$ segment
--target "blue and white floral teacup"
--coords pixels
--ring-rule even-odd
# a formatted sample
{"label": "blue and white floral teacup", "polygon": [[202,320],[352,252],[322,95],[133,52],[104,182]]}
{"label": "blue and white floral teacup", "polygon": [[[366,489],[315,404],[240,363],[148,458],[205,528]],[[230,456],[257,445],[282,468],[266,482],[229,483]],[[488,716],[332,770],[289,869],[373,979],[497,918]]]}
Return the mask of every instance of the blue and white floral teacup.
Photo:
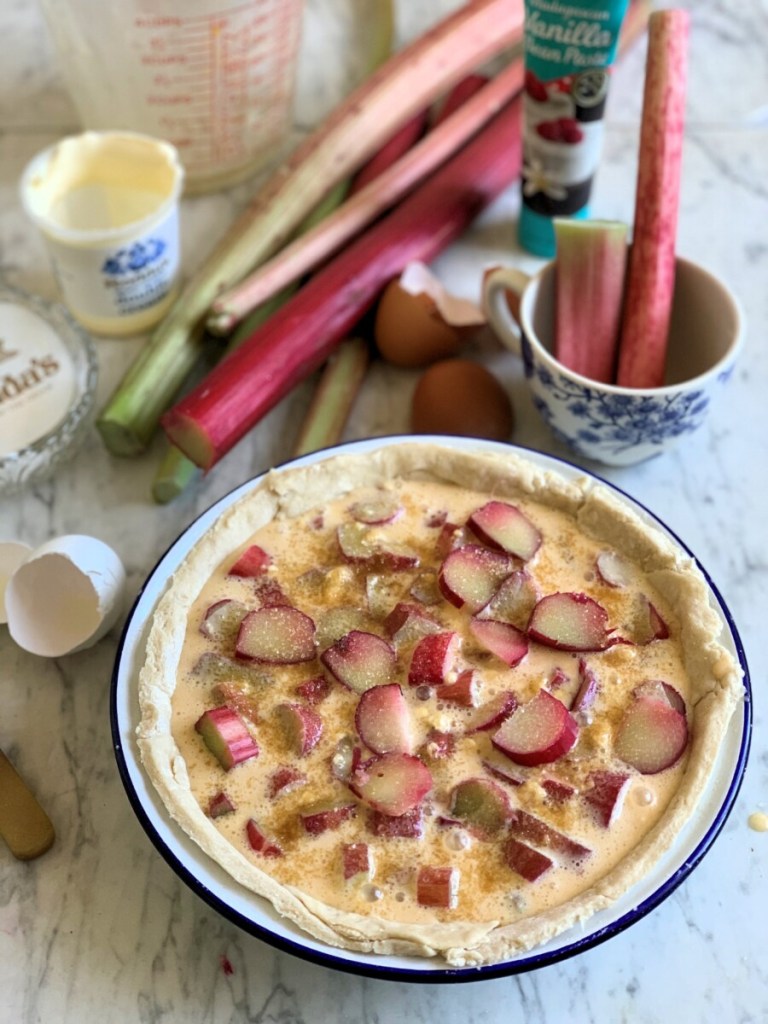
{"label": "blue and white floral teacup", "polygon": [[[710,406],[732,373],[743,336],[743,318],[738,301],[728,288],[708,271],[690,261],[678,258],[664,387],[636,390],[593,381],[568,369],[552,355],[554,331],[555,267],[551,261],[532,278],[513,268],[500,267],[487,272],[484,283],[484,303],[489,322],[504,345],[522,356],[526,376],[537,408],[554,433],[580,455],[607,465],[622,466],[634,464],[665,452],[701,425]],[[511,312],[510,298],[519,298],[518,320]]]}

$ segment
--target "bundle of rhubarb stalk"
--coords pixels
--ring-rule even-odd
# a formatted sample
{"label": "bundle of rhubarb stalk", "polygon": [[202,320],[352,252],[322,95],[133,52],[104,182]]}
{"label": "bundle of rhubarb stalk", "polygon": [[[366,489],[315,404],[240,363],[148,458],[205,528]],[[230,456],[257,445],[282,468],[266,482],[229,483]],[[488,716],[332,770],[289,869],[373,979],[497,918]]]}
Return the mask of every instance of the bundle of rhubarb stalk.
{"label": "bundle of rhubarb stalk", "polygon": [[[429,262],[464,231],[474,218],[519,177],[520,173],[523,0],[473,0],[377,67],[273,174],[186,287],[102,411],[96,424],[108,449],[117,456],[142,453],[160,424],[174,447],[170,468],[160,472],[154,497],[168,501],[197,469],[209,469],[296,385],[327,364],[298,446],[301,451],[335,442],[368,362],[367,345],[350,338],[389,282],[414,261]],[[217,365],[186,396],[177,397],[203,358],[205,335],[230,336]],[[649,16],[645,1],[631,6],[619,46],[623,49],[644,31]],[[476,73],[494,57],[502,69],[490,76]]]}

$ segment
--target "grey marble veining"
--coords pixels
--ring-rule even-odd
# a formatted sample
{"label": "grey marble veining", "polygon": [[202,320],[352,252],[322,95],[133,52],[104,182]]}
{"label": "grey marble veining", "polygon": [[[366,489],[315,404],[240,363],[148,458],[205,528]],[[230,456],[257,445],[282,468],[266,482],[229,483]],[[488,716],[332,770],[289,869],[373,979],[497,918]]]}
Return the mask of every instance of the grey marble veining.
{"label": "grey marble veining", "polygon": [[[292,1024],[390,1024],[494,1024],[514,1020],[540,1024],[759,1024],[768,1019],[768,962],[764,920],[768,904],[768,835],[749,831],[746,818],[754,810],[768,811],[768,744],[762,694],[768,674],[764,627],[768,609],[768,401],[768,115],[768,21],[762,0],[735,5],[707,0],[693,5],[689,113],[678,249],[724,277],[737,292],[747,317],[746,345],[737,373],[704,429],[667,456],[629,470],[597,470],[656,512],[698,555],[728,602],[744,640],[755,686],[755,727],[751,763],[734,810],[717,842],[696,870],[660,907],[625,932],[576,958],[527,975],[462,986],[406,985],[335,973],[277,951],[225,921],[180,882],[149,841],[130,808],[116,770],[109,725],[109,683],[120,630],[85,652],[50,661],[26,655],[0,626],[0,744],[33,784],[58,828],[55,847],[36,863],[20,864],[0,845],[0,1018],[16,1024],[90,1024],[97,1021]],[[62,532],[89,532],[115,547],[127,566],[129,598],[136,595],[153,564],[188,522],[241,481],[284,458],[310,390],[305,384],[270,414],[200,485],[168,508],[152,505],[149,489],[161,444],[137,460],[113,460],[92,433],[77,456],[50,480],[0,502],[0,536],[35,544]],[[56,290],[42,246],[18,207],[17,178],[30,156],[77,124],[36,6],[13,0],[0,8],[4,58],[0,65],[0,273],[17,285],[53,298]],[[641,44],[617,67],[612,88],[606,145],[593,205],[599,215],[632,219],[643,57]],[[303,44],[313,67],[300,81],[297,126],[306,128],[356,72],[334,56],[364,0],[308,0],[309,35]],[[434,267],[452,289],[472,296],[480,265],[506,259],[531,270],[539,264],[516,249],[517,193],[511,188]],[[406,431],[413,375],[376,364],[347,427],[347,438]],[[248,198],[252,185],[183,201],[184,271],[191,271]],[[490,348],[482,353],[511,390],[517,410],[515,442],[568,457],[535,415],[516,359]],[[102,403],[144,341],[99,341]],[[404,39],[459,3],[400,0],[398,38]]]}

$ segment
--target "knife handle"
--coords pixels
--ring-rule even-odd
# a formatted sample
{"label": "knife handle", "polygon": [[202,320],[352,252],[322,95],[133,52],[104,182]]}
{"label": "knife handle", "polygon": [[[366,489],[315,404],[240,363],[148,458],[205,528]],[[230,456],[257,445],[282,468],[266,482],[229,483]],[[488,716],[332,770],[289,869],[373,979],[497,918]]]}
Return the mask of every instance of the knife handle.
{"label": "knife handle", "polygon": [[22,860],[30,860],[46,852],[51,846],[56,835],[52,823],[32,792],[4,753],[0,749],[0,833],[15,857]]}

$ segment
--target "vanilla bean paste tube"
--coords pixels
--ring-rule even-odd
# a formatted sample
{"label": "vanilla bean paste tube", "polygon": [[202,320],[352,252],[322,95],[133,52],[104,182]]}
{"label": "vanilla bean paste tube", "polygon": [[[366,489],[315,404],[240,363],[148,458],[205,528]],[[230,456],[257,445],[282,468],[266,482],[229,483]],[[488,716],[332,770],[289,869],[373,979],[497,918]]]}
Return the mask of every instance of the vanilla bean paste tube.
{"label": "vanilla bean paste tube", "polygon": [[603,122],[611,68],[615,56],[620,27],[627,8],[627,0],[525,0],[525,68],[522,197],[518,239],[523,248],[546,259],[555,256],[555,241],[552,218],[565,216],[586,217],[592,181],[602,152]]}

